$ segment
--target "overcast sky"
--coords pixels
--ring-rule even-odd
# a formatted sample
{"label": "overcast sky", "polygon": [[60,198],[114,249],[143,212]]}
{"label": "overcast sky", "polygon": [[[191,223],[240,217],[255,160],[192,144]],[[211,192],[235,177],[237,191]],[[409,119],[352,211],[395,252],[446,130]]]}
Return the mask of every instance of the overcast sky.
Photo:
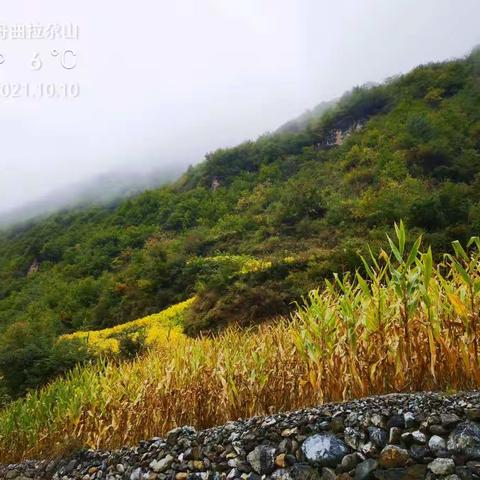
{"label": "overcast sky", "polygon": [[[402,73],[421,63],[461,56],[480,43],[480,0],[272,0],[12,0],[3,2],[0,14],[0,34],[11,36],[16,25],[79,25],[79,40],[0,39],[0,207],[0,211],[8,210],[66,186],[113,170],[127,169],[140,170],[165,165],[194,163],[201,160],[205,153],[218,147],[233,145],[272,129],[320,102],[337,97],[352,86]],[[12,98],[13,93],[26,97],[25,83],[30,83],[30,95],[40,95],[39,84],[79,84],[80,92],[77,98],[64,98],[60,87],[59,98]],[[69,70],[63,68],[54,52],[74,51],[66,59]],[[35,53],[39,53],[42,69],[32,70],[31,62]]]}

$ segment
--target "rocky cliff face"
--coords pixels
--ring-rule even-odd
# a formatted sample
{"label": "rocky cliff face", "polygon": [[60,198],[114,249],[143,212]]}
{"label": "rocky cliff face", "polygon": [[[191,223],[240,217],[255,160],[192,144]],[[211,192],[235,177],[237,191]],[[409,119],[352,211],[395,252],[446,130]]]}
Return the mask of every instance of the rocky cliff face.
{"label": "rocky cliff face", "polygon": [[165,439],[157,438],[142,442],[139,446],[110,452],[84,451],[69,458],[56,461],[27,461],[21,464],[0,467],[0,478],[12,480],[46,479],[65,480],[73,479],[90,480],[186,480],[233,479],[256,480],[269,478],[279,480],[379,479],[386,480],[446,479],[451,480],[480,479],[480,391],[449,396],[431,393],[388,395],[275,415],[232,422],[222,426],[198,432],[190,426],[172,430]]}

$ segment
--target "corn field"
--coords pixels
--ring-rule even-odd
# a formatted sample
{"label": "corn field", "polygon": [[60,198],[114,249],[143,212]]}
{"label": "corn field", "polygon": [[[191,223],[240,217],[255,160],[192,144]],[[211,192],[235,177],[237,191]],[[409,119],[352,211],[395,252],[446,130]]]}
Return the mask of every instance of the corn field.
{"label": "corn field", "polygon": [[304,302],[291,317],[250,330],[230,329],[216,337],[191,339],[180,335],[175,342],[160,343],[143,357],[127,363],[101,363],[71,372],[66,378],[11,404],[0,412],[0,461],[8,462],[30,457],[52,457],[82,446],[108,449],[135,443],[141,439],[163,434],[173,427],[185,424],[206,427],[241,417],[294,409],[330,401],[398,391],[472,389],[480,384],[478,349],[480,271],[480,241],[474,237],[465,248],[455,241],[452,254],[447,254],[435,265],[431,250],[421,251],[420,237],[408,249],[405,228],[400,224],[396,229],[396,241],[389,239],[389,250],[363,259],[364,270],[328,281],[323,289],[310,292]]}

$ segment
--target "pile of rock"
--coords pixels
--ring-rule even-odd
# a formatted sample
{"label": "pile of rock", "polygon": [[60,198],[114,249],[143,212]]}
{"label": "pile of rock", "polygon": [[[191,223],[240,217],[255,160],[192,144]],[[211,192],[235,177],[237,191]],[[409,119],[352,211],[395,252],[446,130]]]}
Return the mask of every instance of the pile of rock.
{"label": "pile of rock", "polygon": [[192,427],[179,428],[169,432],[165,439],[157,438],[142,442],[136,448],[127,448],[110,452],[83,451],[67,459],[38,462],[30,461],[20,464],[0,467],[0,478],[11,480],[47,479],[62,480],[210,480],[233,479],[256,480],[267,478],[278,480],[351,480],[379,479],[384,480],[446,479],[451,480],[480,479],[480,392],[471,392],[449,396],[431,393],[389,395],[335,404],[328,404],[321,407],[227,423],[222,426],[198,432]]}

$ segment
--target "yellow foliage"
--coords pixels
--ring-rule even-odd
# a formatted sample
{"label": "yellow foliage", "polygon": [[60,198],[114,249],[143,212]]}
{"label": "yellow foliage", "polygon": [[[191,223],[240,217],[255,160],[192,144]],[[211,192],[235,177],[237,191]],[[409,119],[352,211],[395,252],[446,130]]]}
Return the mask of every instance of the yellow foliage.
{"label": "yellow foliage", "polygon": [[85,340],[91,350],[95,353],[117,353],[119,350],[119,342],[118,337],[122,335],[128,335],[134,338],[141,332],[145,333],[146,337],[146,344],[150,346],[157,343],[163,343],[167,341],[176,341],[183,335],[180,323],[183,315],[193,302],[193,298],[172,306],[158,313],[154,314],[110,328],[96,331],[81,331],[59,337],[61,342],[76,339],[81,339]]}
{"label": "yellow foliage", "polygon": [[240,273],[245,274],[253,272],[258,272],[267,270],[271,268],[272,267],[272,263],[271,261],[267,261],[255,259],[250,259],[245,262],[240,271]]}
{"label": "yellow foliage", "polygon": [[239,273],[244,274],[268,270],[272,267],[272,262],[270,261],[259,259],[245,255],[239,255],[224,254],[208,257],[201,258],[201,263],[216,265],[227,264],[232,264],[238,266]]}

